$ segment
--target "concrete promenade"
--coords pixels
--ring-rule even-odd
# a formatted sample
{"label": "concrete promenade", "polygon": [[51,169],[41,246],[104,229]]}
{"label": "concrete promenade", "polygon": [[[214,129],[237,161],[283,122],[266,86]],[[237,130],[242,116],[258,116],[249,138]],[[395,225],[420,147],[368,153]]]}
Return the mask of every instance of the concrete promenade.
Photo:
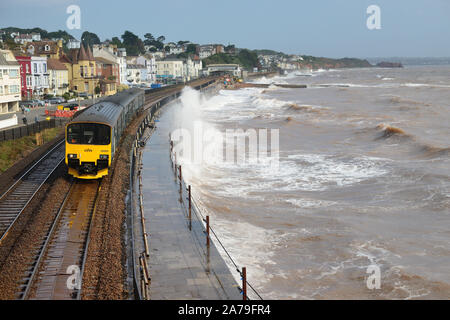
{"label": "concrete promenade", "polygon": [[157,128],[147,142],[143,155],[142,164],[143,203],[146,228],[149,235],[149,248],[150,256],[147,261],[151,278],[150,291],[150,299],[213,299],[238,300],[242,299],[237,284],[225,263],[213,243],[207,249],[203,225],[199,220],[193,218],[192,231],[188,227],[188,220],[185,213],[184,208],[179,200],[179,187],[176,183],[169,155],[169,132],[174,129],[174,114],[179,106],[171,104],[162,109],[160,121],[156,123]]}

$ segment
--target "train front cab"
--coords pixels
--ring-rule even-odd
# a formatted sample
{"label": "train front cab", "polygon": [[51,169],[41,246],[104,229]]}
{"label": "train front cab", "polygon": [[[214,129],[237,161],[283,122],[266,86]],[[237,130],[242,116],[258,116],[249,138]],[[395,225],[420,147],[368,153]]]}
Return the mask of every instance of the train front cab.
{"label": "train front cab", "polygon": [[108,174],[108,169],[111,165],[112,153],[112,145],[111,128],[109,125],[101,123],[76,123],[71,122],[66,127],[66,155],[65,162],[68,168],[68,173],[73,176],[80,179],[98,179]]}

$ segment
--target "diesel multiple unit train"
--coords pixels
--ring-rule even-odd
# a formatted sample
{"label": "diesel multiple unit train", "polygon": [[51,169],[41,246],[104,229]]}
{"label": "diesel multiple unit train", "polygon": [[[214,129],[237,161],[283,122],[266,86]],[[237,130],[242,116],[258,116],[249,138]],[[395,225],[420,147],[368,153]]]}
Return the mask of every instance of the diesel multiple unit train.
{"label": "diesel multiple unit train", "polygon": [[66,155],[65,162],[68,168],[68,173],[76,178],[85,179],[97,179],[107,175],[113,157],[118,145],[123,132],[134,116],[137,112],[144,104],[145,97],[144,90],[133,88],[116,94],[106,98],[90,107],[77,116],[65,126],[65,145]]}

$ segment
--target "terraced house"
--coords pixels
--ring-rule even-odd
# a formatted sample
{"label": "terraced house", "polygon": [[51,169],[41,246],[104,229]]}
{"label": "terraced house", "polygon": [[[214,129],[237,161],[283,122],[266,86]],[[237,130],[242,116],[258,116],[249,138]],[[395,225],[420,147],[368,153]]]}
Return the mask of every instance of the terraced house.
{"label": "terraced house", "polygon": [[32,93],[34,97],[40,97],[48,92],[49,86],[49,74],[47,66],[47,57],[33,56],[31,58],[31,75],[32,84],[31,82]]}
{"label": "terraced house", "polygon": [[28,100],[32,98],[32,84],[31,61],[31,57],[27,56],[15,56],[16,59],[20,65],[21,90],[21,95],[24,100]]}
{"label": "terraced house", "polygon": [[61,96],[69,90],[69,83],[68,70],[63,63],[56,59],[48,59],[47,63],[48,67],[49,75],[49,88],[48,93],[57,96]]}
{"label": "terraced house", "polygon": [[100,79],[100,83],[101,93],[104,95],[114,95],[117,91],[117,85],[119,85],[120,78],[119,73],[119,64],[112,60],[108,60],[107,58],[99,57],[95,58],[97,73],[97,75]]}
{"label": "terraced house", "polygon": [[17,112],[19,109],[19,102],[21,98],[20,87],[21,89],[20,70],[20,66],[15,58],[13,53],[9,50],[0,50],[0,113],[6,113]]}
{"label": "terraced house", "polygon": [[94,96],[97,87],[100,88],[100,77],[97,75],[95,59],[88,45],[86,50],[82,42],[79,49],[70,49],[67,55],[63,55],[60,60],[68,69],[69,89],[79,94],[86,94],[89,96]]}

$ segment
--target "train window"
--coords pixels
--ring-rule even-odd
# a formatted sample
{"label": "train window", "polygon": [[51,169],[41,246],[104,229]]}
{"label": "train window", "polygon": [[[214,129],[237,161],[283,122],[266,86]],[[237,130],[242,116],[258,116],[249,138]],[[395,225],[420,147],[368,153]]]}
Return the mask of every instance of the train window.
{"label": "train window", "polygon": [[67,130],[67,142],[71,144],[79,144],[80,142],[80,129],[81,131],[80,125],[76,124],[73,124],[69,126]]}
{"label": "train window", "polygon": [[86,144],[93,144],[94,138],[94,131],[86,130],[83,131],[83,137],[84,135],[83,140],[84,140]]}
{"label": "train window", "polygon": [[67,133],[67,142],[70,144],[87,144],[104,145],[108,145],[110,142],[111,131],[109,126],[101,124],[85,123],[81,123],[77,124],[72,124],[68,126]]}

